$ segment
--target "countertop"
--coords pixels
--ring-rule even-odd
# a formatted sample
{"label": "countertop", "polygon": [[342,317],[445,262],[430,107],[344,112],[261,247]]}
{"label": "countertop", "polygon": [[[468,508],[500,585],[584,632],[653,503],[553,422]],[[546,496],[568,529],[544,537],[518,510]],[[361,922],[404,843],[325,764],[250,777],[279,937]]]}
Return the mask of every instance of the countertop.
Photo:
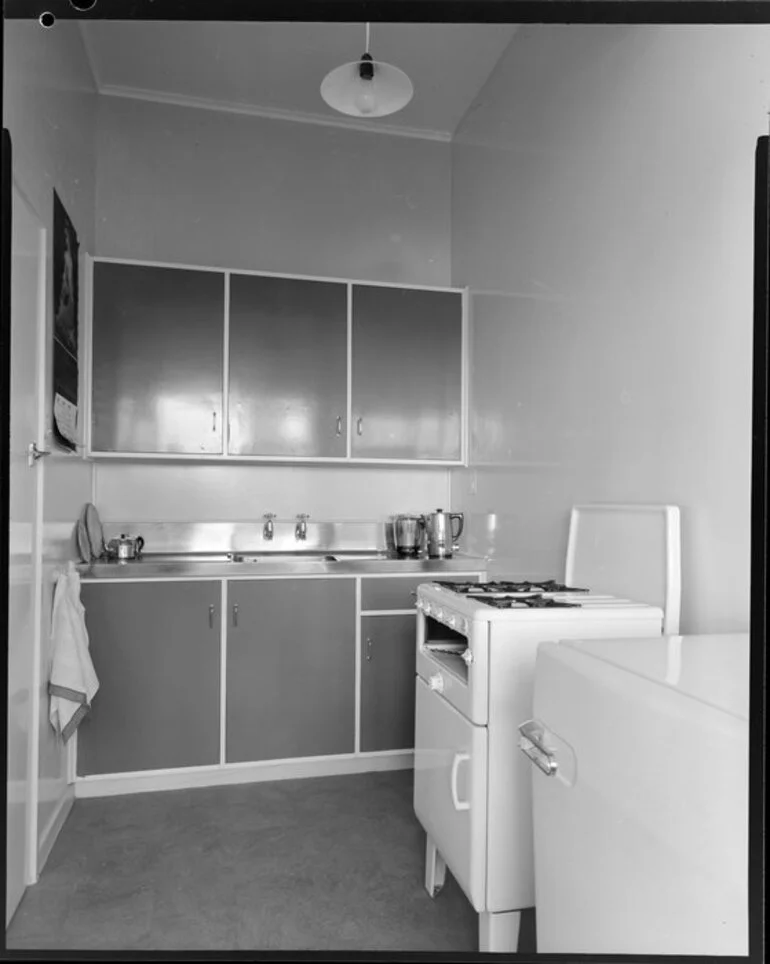
{"label": "countertop", "polygon": [[461,572],[476,573],[486,571],[487,558],[456,552],[451,558],[399,558],[390,553],[348,553],[332,550],[330,554],[340,557],[332,561],[325,558],[322,552],[312,554],[312,558],[292,557],[270,558],[271,554],[244,553],[228,560],[225,553],[144,554],[137,559],[127,561],[103,560],[77,566],[83,583],[122,580],[206,579],[235,579],[277,576],[327,576],[398,575],[425,576],[428,582],[443,574]]}

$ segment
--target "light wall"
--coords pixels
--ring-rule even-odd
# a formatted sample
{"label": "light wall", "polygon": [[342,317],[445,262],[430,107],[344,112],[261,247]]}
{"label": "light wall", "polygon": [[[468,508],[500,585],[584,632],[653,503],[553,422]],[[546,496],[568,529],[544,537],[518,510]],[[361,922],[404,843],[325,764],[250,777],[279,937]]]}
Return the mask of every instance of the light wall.
{"label": "light wall", "polygon": [[563,577],[569,506],[581,502],[657,502],[678,504],[682,511],[682,632],[746,631],[749,622],[754,154],[757,137],[767,133],[770,101],[770,28],[763,26],[530,25],[521,27],[457,131],[453,146],[452,240],[454,284],[472,287],[471,468],[452,472],[453,509],[468,512],[471,547],[491,554],[498,574]]}
{"label": "light wall", "polygon": [[260,521],[264,513],[273,512],[280,521],[292,520],[299,513],[309,513],[312,521],[365,521],[385,518],[399,512],[426,512],[449,503],[448,473],[434,469],[357,466],[290,467],[279,465],[226,465],[207,464],[182,468],[173,464],[105,464],[98,467],[95,495],[101,518],[108,522],[203,522]]}
{"label": "light wall", "polygon": [[[450,144],[441,142],[363,132],[103,95],[99,104],[96,247],[102,256],[403,283],[446,285],[450,284]],[[116,467],[98,463],[96,470],[99,509],[112,517],[118,493],[131,506],[131,490],[146,494],[139,514],[123,520],[157,518],[169,511],[183,519],[225,510],[215,492],[227,492],[227,515],[253,519],[255,510],[296,512],[307,511],[325,518],[380,517],[393,510],[428,509],[436,503],[436,492],[448,493],[447,469],[377,468],[357,469],[318,465],[166,466],[161,470],[147,464]],[[272,505],[261,505],[259,493]]]}
{"label": "light wall", "polygon": [[[51,440],[52,410],[52,292],[51,236],[53,216],[53,189],[57,191],[79,236],[81,255],[94,249],[95,124],[96,97],[80,34],[74,22],[59,21],[53,29],[45,30],[34,20],[5,20],[3,122],[12,136],[13,178],[48,233],[45,358],[42,368],[45,380],[45,449],[56,449]],[[54,838],[63,805],[73,793],[67,785],[65,751],[61,740],[50,727],[47,687],[51,656],[50,633],[54,578],[63,564],[77,553],[72,538],[74,521],[91,491],[92,466],[77,456],[59,452],[40,462],[34,471],[43,473],[43,546],[40,673],[37,684],[39,738],[37,832],[40,854],[45,857]],[[81,325],[83,298],[81,289]]]}

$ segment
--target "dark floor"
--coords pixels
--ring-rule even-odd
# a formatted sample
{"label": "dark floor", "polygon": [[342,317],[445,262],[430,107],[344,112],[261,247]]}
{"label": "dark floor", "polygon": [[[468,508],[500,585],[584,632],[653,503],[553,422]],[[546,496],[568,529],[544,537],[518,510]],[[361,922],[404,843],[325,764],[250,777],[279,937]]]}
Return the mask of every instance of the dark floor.
{"label": "dark floor", "polygon": [[[412,771],[388,772],[77,800],[36,885],[28,889],[6,933],[8,949],[264,950],[433,951],[477,951],[477,916],[449,873],[443,891],[432,901],[423,888],[425,836],[412,810]],[[528,942],[524,921],[521,939]]]}

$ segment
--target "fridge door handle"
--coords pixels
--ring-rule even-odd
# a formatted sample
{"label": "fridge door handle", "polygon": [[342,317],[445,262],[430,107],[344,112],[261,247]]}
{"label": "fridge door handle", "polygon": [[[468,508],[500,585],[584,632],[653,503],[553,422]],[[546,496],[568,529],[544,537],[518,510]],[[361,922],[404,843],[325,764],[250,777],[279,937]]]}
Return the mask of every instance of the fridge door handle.
{"label": "fridge door handle", "polygon": [[465,752],[459,752],[454,755],[452,763],[450,779],[450,785],[453,805],[456,811],[466,811],[470,809],[470,801],[460,801],[457,790],[457,778],[459,766],[462,762],[471,760],[470,754]]}
{"label": "fridge door handle", "polygon": [[555,776],[558,769],[558,763],[554,757],[553,751],[545,744],[545,727],[539,720],[531,719],[519,725],[519,746],[523,753],[543,772],[548,776]]}

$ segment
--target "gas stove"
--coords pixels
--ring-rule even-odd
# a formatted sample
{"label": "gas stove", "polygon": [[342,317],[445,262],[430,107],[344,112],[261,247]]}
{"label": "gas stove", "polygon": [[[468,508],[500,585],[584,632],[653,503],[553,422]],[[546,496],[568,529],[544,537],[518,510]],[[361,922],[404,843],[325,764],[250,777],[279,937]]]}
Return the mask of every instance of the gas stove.
{"label": "gas stove", "polygon": [[589,592],[585,589],[570,587],[552,580],[534,582],[526,581],[493,581],[484,583],[472,582],[457,583],[437,581],[436,584],[449,591],[499,609],[544,608],[579,608],[582,603],[554,598],[554,593],[576,593]]}

